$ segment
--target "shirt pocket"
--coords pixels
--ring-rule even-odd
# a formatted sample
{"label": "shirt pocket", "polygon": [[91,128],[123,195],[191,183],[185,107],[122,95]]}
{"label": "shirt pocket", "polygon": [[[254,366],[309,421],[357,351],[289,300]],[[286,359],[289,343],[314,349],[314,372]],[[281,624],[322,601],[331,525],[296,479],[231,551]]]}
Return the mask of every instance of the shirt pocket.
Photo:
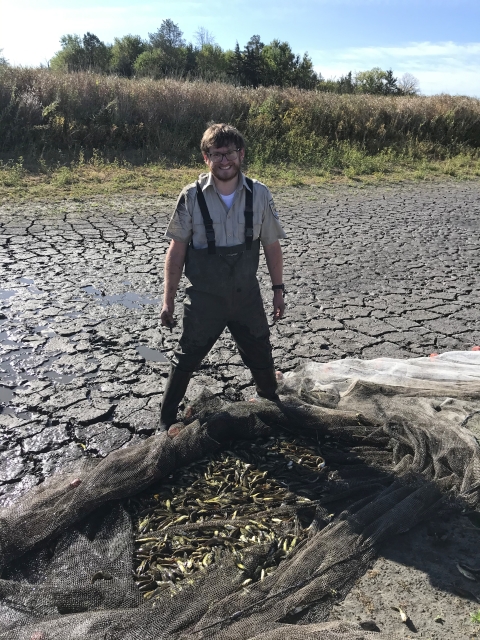
{"label": "shirt pocket", "polygon": [[194,248],[204,248],[207,244],[206,234],[205,227],[203,223],[195,223],[194,221],[193,228],[192,240]]}

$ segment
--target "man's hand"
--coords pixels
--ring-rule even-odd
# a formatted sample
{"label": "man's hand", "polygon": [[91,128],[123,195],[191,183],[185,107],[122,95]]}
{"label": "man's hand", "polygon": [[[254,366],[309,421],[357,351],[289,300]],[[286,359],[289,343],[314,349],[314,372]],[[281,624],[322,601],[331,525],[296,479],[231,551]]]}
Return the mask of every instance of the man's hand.
{"label": "man's hand", "polygon": [[171,331],[176,324],[174,317],[174,304],[164,304],[160,315],[161,325],[170,328]]}
{"label": "man's hand", "polygon": [[276,321],[283,318],[285,309],[285,303],[282,290],[274,290],[273,303],[274,310],[273,317],[274,321]]}
{"label": "man's hand", "polygon": [[183,242],[172,240],[166,255],[164,274],[164,301],[160,317],[161,325],[170,328],[171,331],[176,323],[174,319],[175,296],[182,273],[187,249],[187,244]]}

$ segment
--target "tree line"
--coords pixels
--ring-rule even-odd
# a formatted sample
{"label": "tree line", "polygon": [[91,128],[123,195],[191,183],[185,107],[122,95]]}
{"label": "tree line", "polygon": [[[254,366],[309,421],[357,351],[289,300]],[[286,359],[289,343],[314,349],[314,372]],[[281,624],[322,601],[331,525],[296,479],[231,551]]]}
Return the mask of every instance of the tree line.
{"label": "tree line", "polygon": [[113,44],[105,44],[95,34],[88,32],[82,36],[69,34],[61,37],[61,48],[48,63],[52,69],[71,72],[88,71],[113,74],[125,77],[149,77],[155,79],[170,77],[178,79],[198,79],[231,83],[236,85],[256,88],[260,86],[292,87],[339,93],[362,93],[386,95],[414,95],[419,93],[418,81],[410,74],[406,74],[400,79],[394,77],[392,70],[383,70],[377,67],[354,74],[350,72],[340,78],[326,79],[314,69],[309,53],[295,54],[288,42],[275,39],[267,45],[263,43],[259,35],[253,35],[242,49],[237,42],[233,50],[224,50],[216,43],[212,34],[200,26],[195,35],[195,43],[187,43],[179,26],[170,19],[164,19],[159,28],[146,39],[130,34],[114,40]]}

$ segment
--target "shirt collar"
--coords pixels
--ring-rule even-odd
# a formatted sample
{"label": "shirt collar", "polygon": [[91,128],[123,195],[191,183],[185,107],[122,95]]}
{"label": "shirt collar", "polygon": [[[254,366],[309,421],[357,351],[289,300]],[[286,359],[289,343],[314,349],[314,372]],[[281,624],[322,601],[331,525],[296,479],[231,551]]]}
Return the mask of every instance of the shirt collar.
{"label": "shirt collar", "polygon": [[[202,192],[208,187],[212,187],[216,190],[215,181],[214,183],[213,177],[210,171],[207,175],[207,179],[202,187]],[[248,185],[245,178],[245,175],[241,171],[239,182],[236,191],[240,191],[244,188],[249,189]]]}

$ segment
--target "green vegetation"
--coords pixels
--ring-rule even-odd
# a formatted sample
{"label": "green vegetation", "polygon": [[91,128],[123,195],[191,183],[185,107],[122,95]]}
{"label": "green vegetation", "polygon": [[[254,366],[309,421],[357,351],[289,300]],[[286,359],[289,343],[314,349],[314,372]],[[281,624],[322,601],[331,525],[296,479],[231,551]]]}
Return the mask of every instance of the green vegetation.
{"label": "green vegetation", "polygon": [[475,623],[480,624],[480,608],[476,613],[471,613],[470,615],[472,624],[473,623]]}
{"label": "green vegetation", "polygon": [[131,34],[115,39],[113,44],[105,44],[95,35],[88,32],[82,36],[69,34],[60,38],[61,50],[55,54],[50,63],[52,70],[72,72],[85,71],[114,74],[127,77],[148,77],[154,79],[168,78],[227,82],[235,85],[254,87],[264,86],[292,87],[339,93],[365,93],[387,95],[413,95],[419,92],[418,80],[406,73],[400,81],[393,76],[392,70],[385,71],[377,68],[359,73],[353,77],[351,72],[338,79],[325,80],[320,73],[316,73],[308,53],[301,56],[293,52],[288,42],[275,39],[265,46],[259,35],[253,35],[242,50],[237,42],[234,50],[223,50],[215,41],[214,37],[205,28],[199,28],[196,34],[196,44],[187,43],[179,26],[169,19],[164,19],[158,31],[149,34],[148,40]]}
{"label": "green vegetation", "polygon": [[42,69],[27,69],[4,66],[0,68],[0,157],[7,159],[20,156],[64,163],[78,159],[81,152],[88,160],[96,149],[107,159],[126,159],[135,163],[162,161],[185,165],[199,161],[198,143],[208,121],[224,121],[236,125],[247,136],[249,160],[258,164],[285,163],[313,167],[333,167],[345,153],[373,155],[388,152],[399,157],[447,159],[461,152],[474,151],[480,147],[480,100],[472,98],[446,96],[423,97],[337,94],[276,87],[243,88],[217,82],[138,79],[130,79],[83,72],[68,74]]}
{"label": "green vegetation", "polygon": [[[92,196],[142,192],[168,197],[176,197],[184,185],[195,180],[206,167],[201,164],[180,166],[159,162],[135,166],[126,162],[116,161],[108,162],[96,154],[88,161],[82,157],[66,166],[49,166],[43,162],[32,165],[22,160],[0,163],[0,202],[37,199],[87,198]],[[247,168],[249,174],[268,184],[271,188],[325,186],[336,184],[374,185],[409,180],[420,181],[444,179],[477,179],[480,175],[480,160],[475,153],[462,153],[445,160],[431,160],[397,156],[388,152],[371,156],[346,145],[322,167],[301,166],[283,163],[270,164],[250,163]]]}

